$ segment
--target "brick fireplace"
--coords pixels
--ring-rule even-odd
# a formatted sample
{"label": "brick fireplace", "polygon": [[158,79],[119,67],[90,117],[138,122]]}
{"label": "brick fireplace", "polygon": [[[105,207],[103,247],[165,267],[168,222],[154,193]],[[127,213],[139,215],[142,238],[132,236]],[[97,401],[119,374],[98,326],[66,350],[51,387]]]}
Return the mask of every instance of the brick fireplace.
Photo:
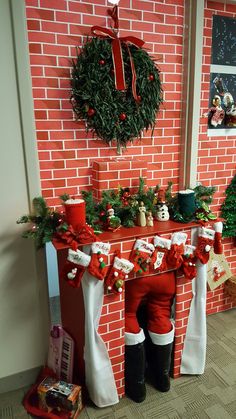
{"label": "brick fireplace", "polygon": [[[124,394],[124,346],[125,314],[124,307],[125,291],[120,294],[105,294],[98,331],[106,345],[112,365],[118,393],[121,398]],[[100,199],[103,189],[116,189],[119,185],[123,187],[137,188],[141,176],[148,185],[148,168],[145,160],[130,160],[116,158],[93,163],[92,178],[93,190],[96,198]],[[149,242],[153,241],[154,235],[161,235],[167,238],[175,231],[185,231],[188,235],[188,243],[191,243],[191,234],[198,224],[194,223],[182,224],[171,221],[161,222],[155,221],[153,227],[147,227],[121,228],[115,232],[104,232],[99,237],[99,241],[111,242],[110,262],[116,250],[120,250],[122,257],[128,259],[136,239],[141,238]],[[60,282],[60,291],[62,324],[75,340],[76,344],[76,372],[83,383],[84,377],[83,347],[84,343],[84,311],[82,289],[71,289],[61,277]],[[175,336],[173,356],[173,367],[172,376],[177,379],[180,375],[181,358],[192,297],[192,282],[182,276],[176,276],[176,293],[174,314],[175,320]],[[218,289],[218,294],[210,292],[207,301],[207,310],[208,314],[219,311],[219,305],[222,310],[231,308],[232,304],[228,298],[222,299],[222,289]],[[54,243],[57,250],[58,260],[58,270],[61,271],[65,263],[68,249],[60,243]],[[136,280],[133,276],[129,280]]]}

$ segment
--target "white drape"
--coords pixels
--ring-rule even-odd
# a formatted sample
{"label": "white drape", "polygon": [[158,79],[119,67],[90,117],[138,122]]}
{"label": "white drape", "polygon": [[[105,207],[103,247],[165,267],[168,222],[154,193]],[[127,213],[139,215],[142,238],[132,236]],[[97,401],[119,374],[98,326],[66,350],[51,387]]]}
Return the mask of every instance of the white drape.
{"label": "white drape", "polygon": [[[111,364],[105,343],[103,341],[97,330],[98,328],[102,309],[104,293],[104,286],[103,281],[98,280],[86,271],[82,280],[82,287],[84,300],[85,318],[85,343],[84,352],[86,385],[91,399],[98,407],[106,407],[118,403],[119,401],[115,382]],[[88,254],[88,249],[84,250]]]}
{"label": "white drape", "polygon": [[190,311],[187,327],[186,335],[183,348],[180,372],[182,374],[203,374],[205,368],[207,332],[206,329],[206,304],[207,282],[207,264],[203,264],[198,261],[197,264],[197,275],[192,282],[192,287],[193,297],[191,302]]}

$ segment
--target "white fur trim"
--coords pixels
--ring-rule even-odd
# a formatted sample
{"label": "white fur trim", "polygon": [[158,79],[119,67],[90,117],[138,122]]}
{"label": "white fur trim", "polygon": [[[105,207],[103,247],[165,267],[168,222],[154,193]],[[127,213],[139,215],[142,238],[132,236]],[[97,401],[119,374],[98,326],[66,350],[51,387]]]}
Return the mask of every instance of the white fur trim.
{"label": "white fur trim", "polygon": [[188,189],[184,190],[179,191],[179,194],[184,195],[190,194],[194,194],[194,190]]}
{"label": "white fur trim", "polygon": [[115,257],[113,267],[118,270],[120,270],[126,274],[130,273],[134,267],[134,264],[128,260],[127,259]]}
{"label": "white fur trim", "polygon": [[193,255],[196,249],[196,246],[189,245],[185,245],[184,250],[184,255]]}
{"label": "white fur trim", "polygon": [[220,233],[222,233],[223,228],[223,224],[220,220],[219,222],[214,223],[213,227],[214,227],[215,232]]}
{"label": "white fur trim", "polygon": [[187,234],[183,232],[176,232],[172,234],[171,239],[171,243],[174,244],[180,245],[181,244],[185,244],[187,239]]}
{"label": "white fur trim", "polygon": [[71,249],[68,250],[68,255],[67,260],[73,263],[81,266],[88,267],[89,264],[92,257],[79,250],[74,251]]}
{"label": "white fur trim", "polygon": [[137,249],[141,251],[149,254],[153,253],[154,249],[154,248],[153,244],[152,244],[140,239],[137,239],[134,246],[134,249]]}
{"label": "white fur trim", "polygon": [[136,334],[127,332],[125,332],[125,345],[135,345],[139,343],[141,343],[145,340],[145,336],[143,330],[144,329],[140,329],[140,332]]}
{"label": "white fur trim", "polygon": [[154,246],[156,247],[160,247],[170,250],[171,246],[171,240],[169,239],[163,238],[159,236],[154,236]]}
{"label": "white fur trim", "polygon": [[92,253],[96,253],[101,252],[103,254],[108,256],[110,249],[110,245],[109,243],[97,242],[93,242],[91,248]]}
{"label": "white fur trim", "polygon": [[172,330],[169,332],[165,334],[159,334],[148,331],[149,334],[153,344],[158,345],[166,345],[172,343],[174,339],[175,328],[173,322],[172,323]]}
{"label": "white fur trim", "polygon": [[210,240],[214,240],[215,232],[214,230],[203,227],[200,227],[199,230],[199,237],[202,237]]}

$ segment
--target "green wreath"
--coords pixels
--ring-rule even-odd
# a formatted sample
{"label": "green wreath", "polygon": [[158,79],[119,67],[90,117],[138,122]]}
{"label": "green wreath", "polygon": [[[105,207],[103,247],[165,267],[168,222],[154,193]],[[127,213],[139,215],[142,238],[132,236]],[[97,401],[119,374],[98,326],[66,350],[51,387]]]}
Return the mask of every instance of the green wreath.
{"label": "green wreath", "polygon": [[102,139],[109,145],[113,139],[117,144],[117,150],[119,153],[121,147],[126,148],[127,143],[141,136],[143,130],[154,129],[155,124],[156,114],[162,102],[162,90],[159,70],[146,51],[133,45],[128,46],[132,56],[136,74],[136,89],[138,97],[138,101],[134,99],[132,91],[132,76],[129,53],[126,45],[122,43],[122,50],[126,85],[127,89],[124,91],[116,90],[115,85],[112,55],[111,39],[107,38],[104,39],[93,37],[85,43],[73,64],[71,83],[72,89],[71,100],[72,106],[77,118],[86,120],[86,130],[92,130],[93,134]]}

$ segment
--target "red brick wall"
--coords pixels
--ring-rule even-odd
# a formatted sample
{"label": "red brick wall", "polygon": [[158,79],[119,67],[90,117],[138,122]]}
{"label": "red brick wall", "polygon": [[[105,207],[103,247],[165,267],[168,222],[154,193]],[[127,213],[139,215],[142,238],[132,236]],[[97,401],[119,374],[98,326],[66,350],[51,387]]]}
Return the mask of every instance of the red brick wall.
{"label": "red brick wall", "polygon": [[[210,74],[211,52],[212,22],[212,15],[215,14],[236,18],[236,5],[231,5],[210,1],[205,1],[206,5],[204,13],[204,29],[203,50],[202,73],[201,104],[201,114],[199,132],[199,146],[197,175],[199,181],[208,186],[216,186],[217,188],[211,208],[217,215],[220,215],[220,207],[225,197],[225,191],[226,187],[231,181],[236,171],[236,136],[220,137],[207,137],[207,118],[203,116],[207,111],[209,107]],[[212,313],[224,310],[231,307],[229,300],[224,298],[223,286],[208,294],[207,312]],[[224,239],[224,253],[230,265],[232,272],[236,272],[236,250],[231,239]]]}

